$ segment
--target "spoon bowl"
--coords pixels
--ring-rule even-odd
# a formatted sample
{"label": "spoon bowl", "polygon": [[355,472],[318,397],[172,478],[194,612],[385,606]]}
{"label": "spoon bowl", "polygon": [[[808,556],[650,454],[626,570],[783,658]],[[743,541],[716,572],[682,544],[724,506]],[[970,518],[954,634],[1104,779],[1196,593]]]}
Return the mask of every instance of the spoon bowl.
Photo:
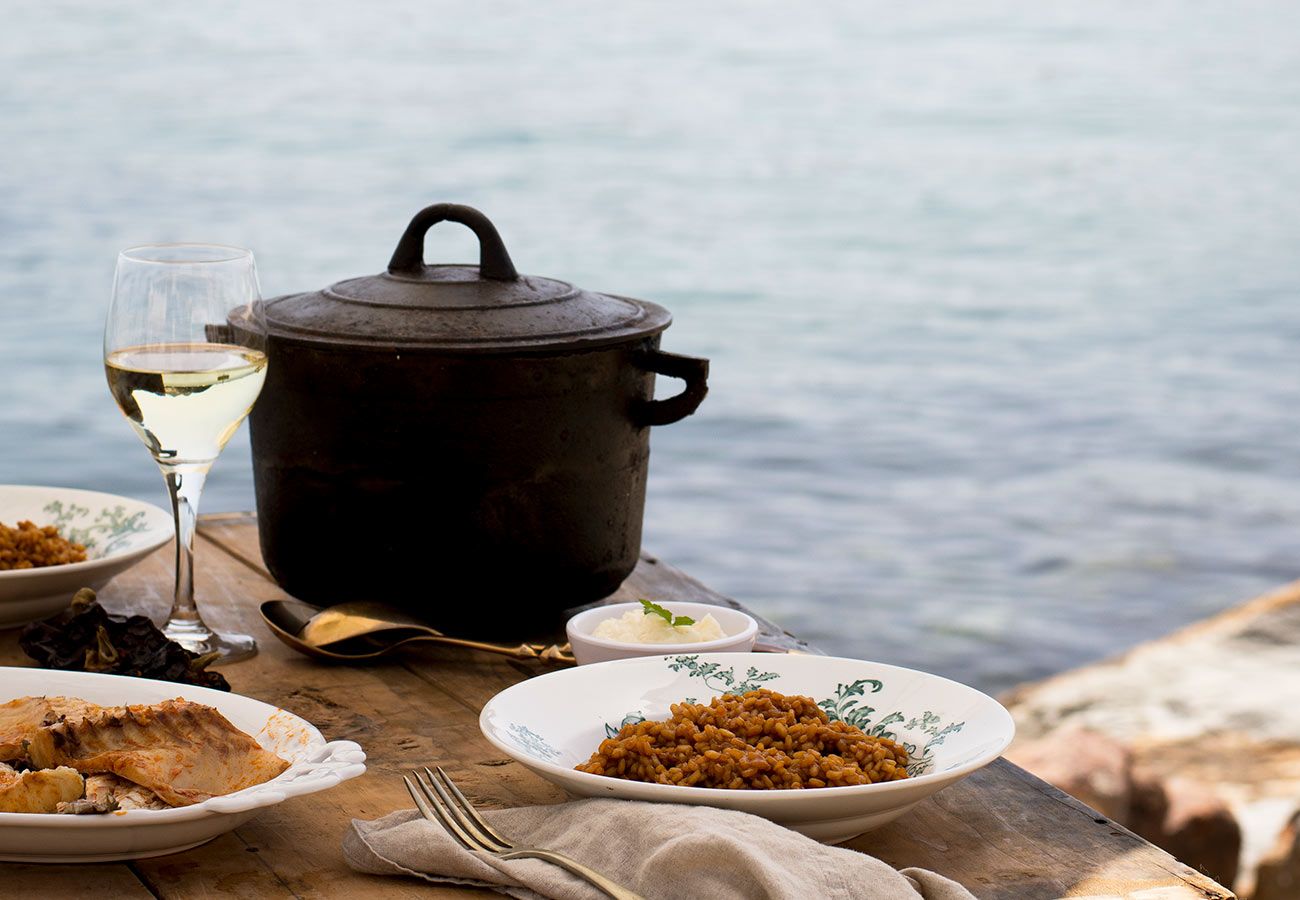
{"label": "spoon bowl", "polygon": [[[361,603],[341,605],[324,610],[297,600],[274,600],[264,602],[260,607],[262,618],[275,636],[292,649],[318,659],[352,662],[377,659],[403,646],[418,642],[462,647],[523,659],[537,659],[571,665],[574,661],[567,645],[522,644],[511,646],[451,637],[380,604]],[[352,621],[346,611],[347,607],[365,609]],[[323,616],[323,625],[313,629],[312,623]],[[346,610],[340,615],[333,614],[340,609]]]}
{"label": "spoon bowl", "polygon": [[[435,637],[445,637],[443,633],[399,610],[372,602],[360,601],[340,604],[319,610],[306,623],[298,635],[300,639],[315,646],[322,646],[366,636],[394,633],[406,633],[412,636],[417,634]],[[403,640],[393,635],[392,640]]]}

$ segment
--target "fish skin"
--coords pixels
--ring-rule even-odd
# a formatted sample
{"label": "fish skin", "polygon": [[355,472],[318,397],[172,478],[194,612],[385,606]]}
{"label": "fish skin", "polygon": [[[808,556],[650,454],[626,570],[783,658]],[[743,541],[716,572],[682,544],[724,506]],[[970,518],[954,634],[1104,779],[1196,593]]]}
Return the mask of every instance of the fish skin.
{"label": "fish skin", "polygon": [[53,724],[66,717],[83,717],[99,712],[104,707],[75,698],[61,697],[27,696],[0,704],[0,761],[9,761],[26,758],[25,745],[40,728]]}
{"label": "fish skin", "polygon": [[151,790],[171,806],[186,806],[268,781],[289,767],[289,763],[262,748],[253,738],[236,728],[214,708],[179,698],[155,704],[104,709],[83,718],[69,718],[38,729],[27,745],[29,759],[39,769],[68,766],[84,774],[111,773]]}

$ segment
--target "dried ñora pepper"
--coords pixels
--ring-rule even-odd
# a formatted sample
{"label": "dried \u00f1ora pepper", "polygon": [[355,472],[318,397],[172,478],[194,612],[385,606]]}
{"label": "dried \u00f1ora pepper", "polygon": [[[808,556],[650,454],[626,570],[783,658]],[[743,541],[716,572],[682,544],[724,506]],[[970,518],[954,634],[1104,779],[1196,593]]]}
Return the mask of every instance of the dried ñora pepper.
{"label": "dried \u00f1ora pepper", "polygon": [[41,666],[49,669],[101,672],[191,684],[228,691],[231,687],[223,676],[205,669],[219,654],[197,655],[168,639],[147,617],[140,615],[122,616],[109,614],[97,601],[95,591],[84,587],[76,593],[69,608],[51,618],[27,625],[22,631],[19,643],[24,652]]}

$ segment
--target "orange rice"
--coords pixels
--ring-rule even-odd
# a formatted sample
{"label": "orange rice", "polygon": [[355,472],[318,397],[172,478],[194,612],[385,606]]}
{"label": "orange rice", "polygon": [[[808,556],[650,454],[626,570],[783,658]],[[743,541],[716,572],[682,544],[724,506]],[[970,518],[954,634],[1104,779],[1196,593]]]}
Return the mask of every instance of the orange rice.
{"label": "orange rice", "polygon": [[623,726],[615,737],[604,740],[588,761],[575,769],[593,774],[654,783],[733,789],[797,789],[866,784],[907,778],[908,751],[893,740],[867,735],[858,728],[829,718],[810,697],[784,695],[763,688],[740,695],[723,695],[707,704],[679,703],[671,706],[672,716],[666,721],[647,721]]}
{"label": "orange rice", "polygon": [[38,527],[33,522],[23,520],[14,529],[0,522],[0,570],[29,569],[85,561],[86,553],[83,545],[70,542],[61,536],[55,526]]}

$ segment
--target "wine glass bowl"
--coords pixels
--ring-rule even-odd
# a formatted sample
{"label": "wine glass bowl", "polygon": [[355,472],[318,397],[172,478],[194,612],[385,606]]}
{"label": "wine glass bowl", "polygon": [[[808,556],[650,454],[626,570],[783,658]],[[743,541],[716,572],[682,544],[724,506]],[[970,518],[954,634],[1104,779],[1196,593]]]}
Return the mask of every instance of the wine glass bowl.
{"label": "wine glass bowl", "polygon": [[203,244],[154,244],[124,250],[119,257],[105,331],[104,356],[108,384],[116,402],[161,469],[168,488],[176,523],[176,579],[174,605],[162,630],[170,638],[198,655],[216,654],[220,662],[251,656],[257,649],[252,636],[214,632],[204,623],[195,603],[193,588],[193,537],[200,495],[211,466],[252,408],[266,377],[265,332],[253,253],[241,248]]}

